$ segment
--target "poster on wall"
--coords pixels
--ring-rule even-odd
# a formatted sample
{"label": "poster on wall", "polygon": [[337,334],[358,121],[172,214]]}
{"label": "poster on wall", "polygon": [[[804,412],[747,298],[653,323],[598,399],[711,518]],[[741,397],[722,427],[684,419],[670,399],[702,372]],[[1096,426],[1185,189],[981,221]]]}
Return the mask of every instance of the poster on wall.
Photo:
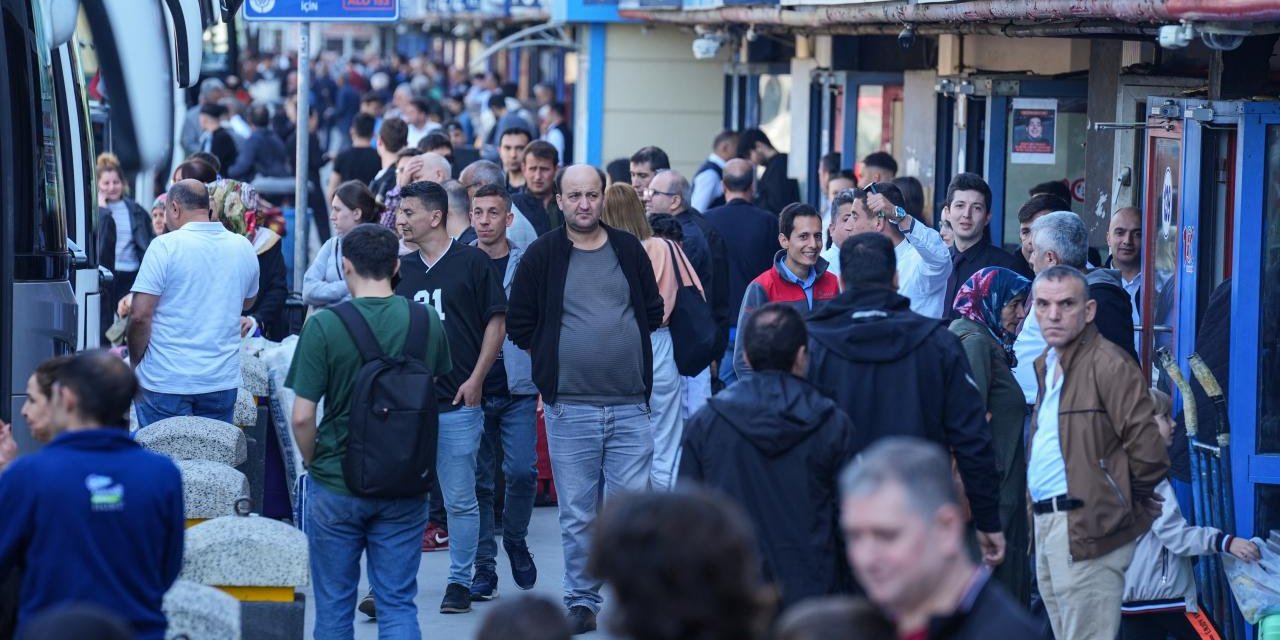
{"label": "poster on wall", "polygon": [[1058,107],[1056,99],[1016,98],[1012,100],[1013,132],[1011,140],[1011,164],[1052,165],[1056,163],[1056,118]]}

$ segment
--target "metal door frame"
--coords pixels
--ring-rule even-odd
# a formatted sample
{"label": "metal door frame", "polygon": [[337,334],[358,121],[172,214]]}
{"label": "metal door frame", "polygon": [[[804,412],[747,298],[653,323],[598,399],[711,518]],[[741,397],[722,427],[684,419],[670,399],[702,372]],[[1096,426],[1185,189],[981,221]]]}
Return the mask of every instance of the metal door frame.
{"label": "metal door frame", "polygon": [[[841,87],[844,103],[840,110],[841,128],[841,169],[852,170],[860,159],[856,157],[858,108],[856,99],[861,86],[904,86],[904,74],[899,72],[835,71],[824,69],[813,70],[810,77],[811,107],[809,132],[810,142],[809,165],[812,175],[816,175],[819,162],[823,155],[833,150],[836,145],[834,120],[835,106],[831,89],[837,86]],[[808,201],[815,202],[820,201],[819,186],[816,180],[811,180],[809,186]]]}

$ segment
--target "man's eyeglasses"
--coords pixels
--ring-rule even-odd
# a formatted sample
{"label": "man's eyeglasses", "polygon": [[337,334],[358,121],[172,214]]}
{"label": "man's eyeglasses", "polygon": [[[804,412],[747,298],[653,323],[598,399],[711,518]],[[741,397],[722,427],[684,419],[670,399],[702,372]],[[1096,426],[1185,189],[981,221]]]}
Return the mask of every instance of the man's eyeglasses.
{"label": "man's eyeglasses", "polygon": [[668,192],[662,191],[652,188],[647,188],[643,190],[642,196],[646,198],[652,198],[654,195],[659,194],[671,197],[678,195],[678,192]]}

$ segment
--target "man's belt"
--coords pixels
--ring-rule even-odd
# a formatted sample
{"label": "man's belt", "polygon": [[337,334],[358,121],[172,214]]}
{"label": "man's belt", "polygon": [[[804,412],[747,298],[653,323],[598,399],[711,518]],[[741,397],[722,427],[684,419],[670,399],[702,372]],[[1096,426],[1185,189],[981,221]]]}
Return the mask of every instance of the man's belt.
{"label": "man's belt", "polygon": [[1057,512],[1064,512],[1078,509],[1084,506],[1084,502],[1079,499],[1069,497],[1063,494],[1045,500],[1034,502],[1032,506],[1033,513],[1037,515],[1046,514]]}

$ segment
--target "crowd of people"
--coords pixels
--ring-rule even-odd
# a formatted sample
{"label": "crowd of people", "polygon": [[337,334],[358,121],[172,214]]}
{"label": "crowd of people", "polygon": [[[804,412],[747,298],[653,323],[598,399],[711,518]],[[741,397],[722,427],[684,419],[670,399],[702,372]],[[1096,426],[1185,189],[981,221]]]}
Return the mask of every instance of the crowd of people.
{"label": "crowd of people", "polygon": [[[988,240],[992,191],[979,174],[954,176],[936,217],[925,212],[923,188],[886,153],[876,151],[846,170],[837,153],[821,159],[819,203],[802,202],[786,158],[760,129],[721,132],[692,177],[675,171],[662,148],[648,145],[604,168],[572,163],[562,107],[538,90],[537,121],[488,74],[442,83],[413,79],[380,71],[391,98],[341,75],[324,114],[340,141],[315,214],[323,244],[306,273],[302,297],[312,311],[298,338],[286,385],[293,390],[292,429],[308,472],[305,505],[318,638],[350,638],[356,609],[377,620],[382,637],[421,637],[415,598],[422,551],[448,551],[450,563],[440,613],[463,614],[498,595],[498,537],[519,590],[533,588],[539,572],[526,540],[535,497],[537,423],[544,419],[564,556],[562,604],[522,598],[493,608],[480,638],[561,637],[595,630],[606,583],[615,594],[608,624],[633,640],[781,638],[1148,638],[1153,631],[1191,639],[1214,625],[1199,606],[1189,556],[1221,552],[1256,561],[1260,553],[1251,541],[1185,523],[1170,481],[1171,401],[1146,383],[1135,352],[1142,216],[1121,209],[1111,219],[1109,269],[1090,256],[1087,229],[1055,182],[1037,187],[1019,212],[1020,244],[1011,254]],[[106,306],[134,372],[87,353],[33,373],[24,415],[48,448],[13,462],[0,478],[0,567],[22,563],[19,626],[56,603],[86,598],[115,610],[144,637],[155,637],[160,596],[172,581],[173,542],[154,542],[169,520],[126,542],[154,568],[134,588],[103,594],[84,585],[107,575],[62,579],[47,572],[52,535],[98,538],[80,549],[109,575],[119,533],[97,537],[106,510],[127,518],[147,494],[171,509],[172,466],[137,452],[122,430],[131,400],[140,429],[172,415],[201,415],[229,421],[239,380],[238,342],[249,332],[282,339],[284,275],[277,234],[250,180],[292,172],[268,108],[251,104],[244,139],[226,100],[240,100],[224,83],[203,84],[188,152],[150,216],[124,194],[118,163],[99,160],[99,249],[126,285]],[[380,441],[365,429],[370,411],[388,420],[419,416],[433,430],[421,490],[391,491],[354,472]],[[31,506],[87,471],[93,500],[48,512]],[[377,367],[426,384],[423,398],[377,383]],[[420,431],[411,429],[399,448],[418,456]],[[115,487],[131,496],[127,510],[106,503]],[[0,430],[0,464],[14,457],[8,434]],[[372,591],[357,593],[362,553]],[[84,387],[86,371],[113,383]]]}

